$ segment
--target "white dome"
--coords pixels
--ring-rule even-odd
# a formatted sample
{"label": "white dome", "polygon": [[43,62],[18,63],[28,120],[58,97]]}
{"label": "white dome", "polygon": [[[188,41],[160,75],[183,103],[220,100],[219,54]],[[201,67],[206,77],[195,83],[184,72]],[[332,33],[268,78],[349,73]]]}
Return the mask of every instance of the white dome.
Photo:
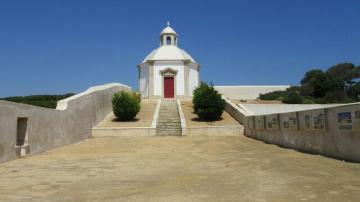
{"label": "white dome", "polygon": [[149,54],[146,56],[142,63],[144,63],[150,60],[150,61],[163,60],[171,61],[172,60],[189,61],[196,64],[198,63],[185,51],[177,47],[178,46],[164,45],[166,46],[161,46],[158,48],[154,50]]}
{"label": "white dome", "polygon": [[163,29],[160,35],[167,34],[173,34],[177,36],[177,33],[169,26],[167,26],[167,27]]}

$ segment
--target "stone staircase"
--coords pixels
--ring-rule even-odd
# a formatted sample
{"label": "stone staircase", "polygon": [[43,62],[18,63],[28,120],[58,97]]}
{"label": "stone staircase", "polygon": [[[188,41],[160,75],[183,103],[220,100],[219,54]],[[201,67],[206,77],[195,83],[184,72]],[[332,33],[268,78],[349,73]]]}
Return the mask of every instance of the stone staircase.
{"label": "stone staircase", "polygon": [[156,135],[165,136],[180,136],[181,134],[181,126],[179,114],[176,100],[163,100],[161,103],[158,120],[157,123],[156,131]]}

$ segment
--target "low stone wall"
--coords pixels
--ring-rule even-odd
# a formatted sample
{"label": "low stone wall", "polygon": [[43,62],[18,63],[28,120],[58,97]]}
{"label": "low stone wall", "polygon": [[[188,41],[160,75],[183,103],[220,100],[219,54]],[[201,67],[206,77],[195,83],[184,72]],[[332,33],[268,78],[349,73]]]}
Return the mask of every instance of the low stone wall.
{"label": "low stone wall", "polygon": [[280,91],[285,90],[291,86],[287,85],[275,85],[273,86],[214,86],[216,90],[218,90],[221,94],[227,98],[232,99],[241,99],[245,100],[252,99],[257,99],[261,93],[262,94],[267,93],[275,91]]}
{"label": "low stone wall", "polygon": [[157,102],[156,108],[153,115],[151,126],[135,127],[125,127],[117,126],[119,127],[100,126],[96,126],[92,128],[91,135],[93,137],[103,137],[107,136],[118,137],[128,137],[132,136],[136,137],[143,136],[155,136],[156,134],[156,129],[160,108],[161,103],[161,99],[160,98]]}
{"label": "low stone wall", "polygon": [[92,129],[91,136],[94,137],[106,137],[110,136],[115,137],[131,137],[150,136],[155,136],[156,134],[156,128],[150,127],[120,127],[122,128],[116,127],[95,127]]}
{"label": "low stone wall", "polygon": [[207,136],[237,136],[244,135],[244,126],[242,125],[227,125],[225,126],[195,126],[187,127],[186,130],[186,135],[189,136],[194,136],[198,135]]}
{"label": "low stone wall", "polygon": [[345,105],[320,108],[316,109],[273,114],[252,116],[246,116],[245,135],[269,143],[310,153],[319,154],[330,157],[352,161],[356,162],[360,162],[360,103],[354,103]]}
{"label": "low stone wall", "polygon": [[181,133],[182,135],[186,135],[186,127],[187,129],[185,117],[183,112],[181,104],[181,100],[179,99],[177,99],[177,105],[179,114],[181,129]]}
{"label": "low stone wall", "polygon": [[222,96],[222,97],[225,101],[225,111],[227,112],[234,118],[239,122],[244,125],[244,124],[246,121],[246,116],[252,115],[251,114],[237,105],[232,102],[228,99],[226,97]]}
{"label": "low stone wall", "polygon": [[0,101],[0,162],[2,162],[18,158],[20,154],[24,154],[23,150],[24,148],[26,153],[34,154],[58,147],[68,144],[77,142],[90,136],[91,128],[104,118],[111,110],[111,100],[113,93],[122,90],[131,90],[131,87],[115,83],[98,86],[90,88],[84,92],[65,99],[58,102],[57,109],[50,109],[33,106],[5,101]]}

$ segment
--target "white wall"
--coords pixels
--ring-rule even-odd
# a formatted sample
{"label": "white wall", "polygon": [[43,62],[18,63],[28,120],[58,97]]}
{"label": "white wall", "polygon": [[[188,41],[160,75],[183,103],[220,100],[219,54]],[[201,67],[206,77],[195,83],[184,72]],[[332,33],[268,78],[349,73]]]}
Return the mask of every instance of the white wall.
{"label": "white wall", "polygon": [[256,99],[258,98],[260,94],[268,93],[274,91],[278,91],[285,90],[291,86],[287,85],[282,85],[276,86],[278,85],[274,86],[215,86],[216,89],[222,94],[226,97],[230,99]]}
{"label": "white wall", "polygon": [[176,81],[175,79],[176,85],[176,95],[184,95],[184,69],[184,65],[182,61],[156,61],[154,64],[154,95],[158,96],[162,96],[163,91],[162,82],[163,84],[162,77],[160,71],[167,68],[171,68],[177,70]]}
{"label": "white wall", "polygon": [[193,96],[192,95],[193,91],[199,84],[199,73],[196,66],[193,64],[189,64],[189,95]]}
{"label": "white wall", "polygon": [[67,144],[74,143],[89,137],[92,127],[101,121],[111,110],[112,105],[111,100],[114,93],[123,90],[131,90],[131,88],[120,84],[114,83],[90,88],[86,91],[63,100],[59,101],[56,109],[51,109],[0,100],[0,162],[11,160],[17,158],[17,152],[15,148],[17,136],[17,120],[20,116],[28,118],[27,130],[29,154],[34,154],[65,145]]}
{"label": "white wall", "polygon": [[139,67],[139,89],[141,94],[143,98],[147,98],[149,95],[149,66],[148,64],[144,64]]}

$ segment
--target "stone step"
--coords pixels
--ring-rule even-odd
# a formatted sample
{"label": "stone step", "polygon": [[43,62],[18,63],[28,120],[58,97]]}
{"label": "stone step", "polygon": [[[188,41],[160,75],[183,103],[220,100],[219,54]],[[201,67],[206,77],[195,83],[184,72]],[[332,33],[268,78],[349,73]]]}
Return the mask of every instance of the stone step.
{"label": "stone step", "polygon": [[158,123],[176,123],[176,122],[180,123],[181,122],[177,119],[163,119],[159,118],[158,121]]}
{"label": "stone step", "polygon": [[163,125],[180,125],[180,122],[176,121],[161,121],[160,123],[159,121],[157,125],[160,125],[158,126]]}
{"label": "stone step", "polygon": [[181,124],[177,123],[178,124],[162,124],[156,125],[160,128],[161,127],[166,127],[170,128],[176,126],[181,127]]}
{"label": "stone step", "polygon": [[155,129],[158,130],[170,130],[168,131],[175,130],[181,130],[181,127],[162,127]]}
{"label": "stone step", "polygon": [[170,133],[168,134],[176,133],[180,133],[183,131],[179,130],[157,130],[156,133]]}
{"label": "stone step", "polygon": [[[158,127],[156,128],[175,128],[173,127],[177,128],[181,128],[181,124],[161,124],[157,125]],[[178,127],[175,127],[176,126]]]}
{"label": "stone step", "polygon": [[164,100],[161,104],[158,119],[157,125],[156,132],[157,135],[166,136],[177,136],[181,135],[182,131],[181,130],[181,126],[180,119],[177,106],[177,102],[175,100],[167,101],[169,100]]}
{"label": "stone step", "polygon": [[181,134],[156,134],[159,136],[181,136]]}
{"label": "stone step", "polygon": [[157,128],[156,132],[157,131],[181,131],[181,128]]}
{"label": "stone step", "polygon": [[180,129],[178,130],[157,130],[156,133],[180,133],[183,131]]}
{"label": "stone step", "polygon": [[181,125],[179,124],[177,125],[160,125],[156,128],[181,128]]}

